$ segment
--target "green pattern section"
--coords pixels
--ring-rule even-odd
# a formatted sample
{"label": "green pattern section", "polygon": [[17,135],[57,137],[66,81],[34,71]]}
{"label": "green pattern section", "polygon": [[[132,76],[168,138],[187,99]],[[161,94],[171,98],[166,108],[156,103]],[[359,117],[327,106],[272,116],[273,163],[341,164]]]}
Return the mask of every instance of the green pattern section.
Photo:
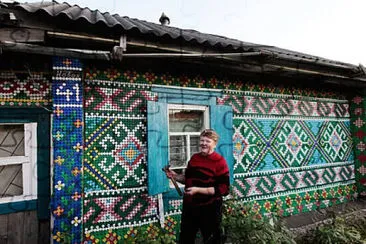
{"label": "green pattern section", "polygon": [[349,184],[351,185],[340,186],[308,191],[300,192],[302,193],[290,194],[285,196],[281,196],[274,198],[259,200],[255,200],[250,202],[253,211],[263,214],[271,212],[276,212],[283,216],[287,216],[329,207],[335,205],[353,200],[357,187],[353,184]]}
{"label": "green pattern section", "polygon": [[146,162],[145,153],[146,149],[145,142],[146,127],[145,120],[137,119],[122,119],[110,117],[106,118],[100,117],[91,117],[87,116],[86,121],[87,125],[85,129],[87,135],[84,160],[84,166],[87,172],[93,173],[95,177],[84,177],[87,183],[86,187],[90,185],[93,180],[95,184],[100,186],[102,183],[103,189],[120,189],[126,187],[136,187],[146,185]]}

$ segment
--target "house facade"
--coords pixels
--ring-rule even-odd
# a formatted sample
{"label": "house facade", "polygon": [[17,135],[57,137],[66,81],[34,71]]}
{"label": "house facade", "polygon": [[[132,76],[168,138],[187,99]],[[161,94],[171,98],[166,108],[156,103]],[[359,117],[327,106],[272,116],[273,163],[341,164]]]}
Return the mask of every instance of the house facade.
{"label": "house facade", "polygon": [[201,129],[214,128],[221,137],[216,150],[225,157],[229,165],[232,197],[248,203],[253,211],[263,214],[274,212],[287,216],[329,207],[365,196],[366,192],[365,160],[366,98],[365,94],[366,78],[364,68],[278,48],[241,42],[237,40],[152,23],[59,3],[44,2],[24,4],[12,3],[2,5],[0,87],[0,186],[1,193],[0,218],[5,221],[0,237],[10,243],[22,243],[33,238],[34,242],[49,242],[49,235],[54,243],[122,243],[127,242],[143,231],[154,237],[161,226],[174,237],[179,233],[182,200],[161,169],[168,164],[179,171],[183,171],[190,156],[198,150],[198,140]]}

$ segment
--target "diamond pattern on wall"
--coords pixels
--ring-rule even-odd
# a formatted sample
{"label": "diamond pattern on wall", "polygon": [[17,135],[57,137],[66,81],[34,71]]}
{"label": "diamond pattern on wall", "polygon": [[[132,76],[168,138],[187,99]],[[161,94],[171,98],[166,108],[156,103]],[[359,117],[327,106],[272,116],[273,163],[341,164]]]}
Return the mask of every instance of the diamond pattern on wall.
{"label": "diamond pattern on wall", "polygon": [[134,187],[146,184],[146,146],[144,141],[146,130],[146,124],[144,120],[131,118],[121,119],[113,117],[108,117],[104,118],[87,115],[86,120],[86,133],[88,136],[85,141],[85,151],[86,155],[84,159],[84,166],[85,170],[88,174],[87,181],[94,181],[97,188],[93,189],[90,182],[87,183],[86,191],[90,191],[97,190],[101,188],[106,189],[119,189],[132,186]]}
{"label": "diamond pattern on wall", "polygon": [[[235,133],[233,138],[235,165],[234,163],[235,173],[242,173],[267,170],[273,170],[291,167],[300,167],[309,165],[349,161],[353,160],[351,137],[349,127],[349,121],[327,121],[323,120],[311,121],[284,120],[264,119],[242,119],[239,117],[234,118],[234,125]],[[240,150],[245,149],[244,155]]]}

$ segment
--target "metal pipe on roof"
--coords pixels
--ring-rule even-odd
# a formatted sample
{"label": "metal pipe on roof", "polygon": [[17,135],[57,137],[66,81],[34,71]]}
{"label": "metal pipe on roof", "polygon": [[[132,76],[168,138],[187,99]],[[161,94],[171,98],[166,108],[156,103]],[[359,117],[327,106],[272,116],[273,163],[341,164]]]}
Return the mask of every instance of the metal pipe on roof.
{"label": "metal pipe on roof", "polygon": [[[31,44],[19,43],[4,41],[0,43],[0,51],[5,50],[16,52],[20,52],[40,54],[45,55],[74,57],[76,58],[93,59],[104,60],[108,61],[111,60],[111,53],[107,51],[86,50],[68,49],[42,46]],[[290,67],[281,65],[268,64],[264,64],[260,67],[264,68],[267,67],[273,70],[279,70],[297,72],[307,74],[315,75],[319,75],[328,77],[345,79],[358,81],[364,84],[366,83],[366,79],[349,77],[342,75],[327,73],[316,71]],[[171,56],[167,55],[172,55],[171,57],[186,57],[190,58],[195,57],[200,58],[204,57],[203,54],[181,54],[173,53],[158,54],[154,53],[144,54],[146,53],[138,54],[123,54],[125,58],[141,58],[145,57],[154,58],[166,58]],[[255,55],[262,55],[262,52],[252,52],[247,54],[250,56]],[[215,54],[207,54],[206,58],[207,57],[216,57]],[[246,53],[235,53],[236,56],[245,55]],[[218,57],[222,57],[221,52]]]}
{"label": "metal pipe on roof", "polygon": [[91,40],[116,44],[119,44],[120,40],[115,39],[98,37],[94,36],[89,36],[77,34],[67,33],[51,31],[46,31],[47,35],[57,37],[64,37],[76,39]]}
{"label": "metal pipe on roof", "polygon": [[[346,65],[335,63],[328,63],[323,61],[319,59],[312,59],[293,56],[272,51],[272,50],[261,49],[261,50],[255,52],[260,52],[265,55],[270,55],[276,58],[297,62],[302,62],[310,64],[326,66],[327,67],[347,69],[349,70],[356,71],[358,67],[352,67],[352,65]],[[47,31],[47,35],[58,37],[66,37],[87,40],[92,40],[110,43],[119,44],[120,40],[109,38],[103,38],[99,37],[82,35],[78,34],[66,33],[51,31]],[[174,52],[181,53],[187,53],[197,55],[201,55],[201,53],[196,51],[190,51],[179,48],[164,47],[156,45],[149,44],[145,42],[142,43],[129,40],[131,41],[127,41],[127,45],[157,49]],[[220,53],[221,57],[248,56],[258,56],[256,55],[241,55],[241,53]],[[216,56],[216,54],[212,52],[212,56]],[[205,54],[207,57],[211,55]]]}
{"label": "metal pipe on roof", "polygon": [[161,58],[166,57],[171,58],[188,57],[192,57],[192,58],[196,57],[201,58],[212,57],[216,58],[225,57],[234,57],[232,56],[238,57],[259,56],[264,54],[261,52],[246,52],[244,53],[125,53],[124,52],[123,57],[136,58],[142,57],[157,58]]}

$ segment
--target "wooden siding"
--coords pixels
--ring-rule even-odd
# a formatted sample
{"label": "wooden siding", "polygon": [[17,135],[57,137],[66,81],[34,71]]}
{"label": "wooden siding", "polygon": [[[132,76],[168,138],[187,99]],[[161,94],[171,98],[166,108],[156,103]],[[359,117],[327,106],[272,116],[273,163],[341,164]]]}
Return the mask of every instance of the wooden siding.
{"label": "wooden siding", "polygon": [[3,215],[0,215],[0,244],[34,244],[38,243],[41,244],[46,243],[50,243],[50,228],[49,221],[39,221],[37,215],[37,211],[27,211],[25,212],[21,212]]}

